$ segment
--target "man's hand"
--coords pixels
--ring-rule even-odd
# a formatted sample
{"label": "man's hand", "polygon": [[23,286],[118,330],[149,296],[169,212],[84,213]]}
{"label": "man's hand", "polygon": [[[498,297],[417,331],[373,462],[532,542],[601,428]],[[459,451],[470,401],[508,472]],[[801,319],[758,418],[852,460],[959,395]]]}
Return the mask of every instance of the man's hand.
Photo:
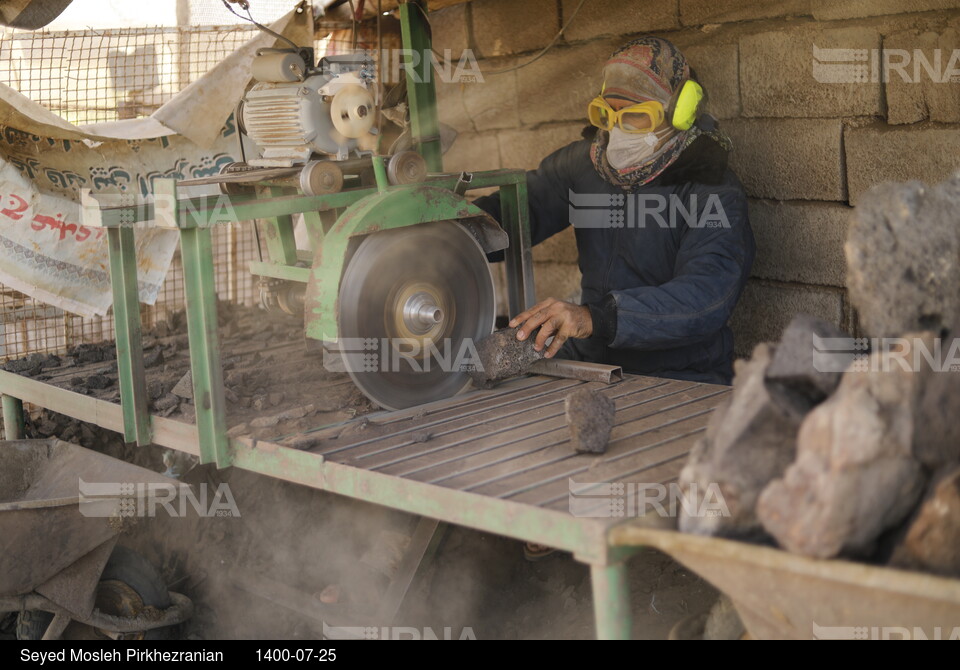
{"label": "man's hand", "polygon": [[545,354],[546,359],[553,357],[568,338],[587,338],[593,333],[593,325],[590,309],[586,306],[582,306],[549,298],[516,316],[509,323],[510,327],[522,326],[517,334],[518,340],[525,340],[536,328],[541,327],[533,347],[538,351],[542,350],[547,339],[553,334],[554,338]]}

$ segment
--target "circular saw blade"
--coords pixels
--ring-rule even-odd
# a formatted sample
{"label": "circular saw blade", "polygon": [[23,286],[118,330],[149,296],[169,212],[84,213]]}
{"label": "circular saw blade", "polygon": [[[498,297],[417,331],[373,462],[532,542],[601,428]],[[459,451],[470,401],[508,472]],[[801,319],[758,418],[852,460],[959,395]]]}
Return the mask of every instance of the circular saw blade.
{"label": "circular saw blade", "polygon": [[386,409],[401,409],[451,397],[464,389],[470,382],[465,366],[478,363],[475,342],[492,332],[495,318],[495,301],[493,281],[485,254],[475,238],[455,221],[441,221],[377,233],[365,238],[351,258],[342,278],[339,299],[339,337],[347,371],[360,390],[375,403]]}

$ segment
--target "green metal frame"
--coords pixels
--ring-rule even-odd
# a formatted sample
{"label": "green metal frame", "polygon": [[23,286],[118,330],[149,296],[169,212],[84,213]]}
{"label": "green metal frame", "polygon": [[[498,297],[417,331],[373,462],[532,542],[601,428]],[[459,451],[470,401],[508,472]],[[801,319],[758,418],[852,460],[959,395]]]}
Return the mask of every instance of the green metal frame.
{"label": "green metal frame", "polygon": [[346,209],[335,225],[326,235],[316,251],[307,290],[305,328],[308,337],[326,341],[335,341],[338,335],[337,320],[337,301],[340,291],[340,280],[346,263],[351,239],[363,235],[430,222],[488,216],[480,209],[452,191],[428,183],[422,185],[390,188],[362,198]]}
{"label": "green metal frame", "polygon": [[[326,460],[320,455],[272,443],[244,438],[228,438],[224,435],[230,465],[262,474],[441,521],[553,547],[573,553],[576,559],[591,566],[598,639],[625,639],[630,635],[629,597],[624,562],[636,549],[613,546],[611,536],[625,521],[576,517],[565,513],[388,475]],[[122,406],[49,385],[41,381],[0,370],[0,390],[4,395],[4,412],[15,400],[53,408],[58,412],[119,432],[123,431],[124,417]],[[149,420],[155,444],[199,456],[205,448],[203,431],[197,426],[152,415]]]}
{"label": "green metal frame", "polygon": [[107,230],[111,282],[114,299],[114,317],[120,391],[124,401],[124,440],[128,443],[135,442],[141,446],[151,443],[147,398],[142,350],[136,259],[134,240],[134,230],[130,228],[111,228]]}
{"label": "green metal frame", "polygon": [[[339,283],[352,239],[384,230],[436,221],[487,216],[458,193],[463,185],[458,175],[433,174],[421,185],[389,186],[382,157],[374,157],[376,186],[311,197],[286,187],[264,186],[254,195],[178,198],[174,180],[155,179],[153,204],[102,208],[86,194],[83,198],[83,220],[86,225],[106,227],[109,244],[121,401],[119,406],[0,370],[3,414],[8,440],[23,437],[23,400],[123,433],[126,442],[161,445],[198,456],[201,462],[241,468],[427,517],[567,550],[592,567],[598,638],[629,637],[630,625],[623,549],[609,547],[608,534],[617,522],[584,518],[328,462],[321,456],[272,443],[227,437],[210,228],[221,223],[261,220],[269,260],[250,264],[254,274],[308,284],[305,330],[308,336],[324,339],[336,338],[336,305]],[[147,410],[133,229],[148,221],[178,231],[185,279],[189,347],[197,418],[194,425],[150,415]],[[468,189],[500,187],[502,223],[510,242],[505,252],[510,312],[517,313],[534,303],[534,295],[525,173],[516,169],[474,172]],[[413,141],[432,174],[443,170],[431,59],[422,57],[407,73]],[[400,5],[403,39],[408,48],[427,55],[431,49],[425,1],[415,0]],[[303,213],[311,246],[309,255],[298,252],[294,243],[292,215]],[[297,266],[312,255],[313,268]],[[424,538],[424,552],[436,545]],[[427,523],[421,533],[433,532]]]}
{"label": "green metal frame", "polygon": [[24,438],[24,423],[23,404],[22,400],[18,397],[2,394],[2,415],[4,423],[5,440],[17,440]]}

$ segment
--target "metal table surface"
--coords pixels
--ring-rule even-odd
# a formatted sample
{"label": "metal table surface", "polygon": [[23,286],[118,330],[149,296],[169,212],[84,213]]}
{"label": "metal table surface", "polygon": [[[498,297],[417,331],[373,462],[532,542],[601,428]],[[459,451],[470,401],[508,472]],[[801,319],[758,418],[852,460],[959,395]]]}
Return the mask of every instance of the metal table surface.
{"label": "metal table surface", "polygon": [[[636,516],[645,508],[636,500],[636,487],[674,483],[690,449],[705,429],[712,410],[728,396],[729,387],[628,375],[613,385],[537,376],[517,379],[490,390],[475,391],[414,409],[366,415],[336,426],[304,431],[273,442],[236,436],[229,439],[232,466],[408,512],[432,521],[417,530],[418,541],[411,543],[410,580],[429,547],[438,522],[452,523],[568,551],[591,568],[598,637],[629,637],[631,621],[625,560],[639,549],[611,541],[611,532],[626,523],[666,529],[676,524],[670,515]],[[18,399],[120,432],[124,428],[121,405],[47,383],[0,370],[0,391],[7,400]],[[584,385],[611,396],[618,407],[607,453],[601,455],[577,454],[572,448],[564,414],[564,397]],[[152,443],[198,456],[202,433],[191,423],[150,415]],[[388,595],[388,611],[397,607],[409,584],[409,579]]]}
{"label": "metal table surface", "polygon": [[[704,429],[710,413],[730,389],[724,387],[628,375],[625,381],[611,385],[538,377],[519,380],[495,390],[476,392],[409,411],[392,413],[379,420],[358,419],[346,425],[317,433],[319,444],[310,450],[332,462],[432,485],[556,511],[569,511],[571,482],[582,484],[616,483],[665,484],[675,480],[694,441]],[[600,455],[575,453],[564,414],[564,398],[573,390],[582,386],[598,390],[615,401],[617,411],[607,453]],[[608,523],[623,515],[609,514]],[[603,518],[600,509],[592,518]]]}

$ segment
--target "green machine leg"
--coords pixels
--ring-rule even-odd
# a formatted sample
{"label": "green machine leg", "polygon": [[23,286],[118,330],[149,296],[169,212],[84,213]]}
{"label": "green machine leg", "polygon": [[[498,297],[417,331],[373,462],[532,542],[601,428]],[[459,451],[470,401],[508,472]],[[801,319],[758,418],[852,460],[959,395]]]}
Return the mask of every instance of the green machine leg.
{"label": "green machine leg", "polygon": [[20,399],[4,394],[2,397],[2,413],[4,424],[5,440],[14,440],[23,439],[24,435],[24,423],[23,404]]}
{"label": "green machine leg", "polygon": [[631,612],[626,564],[624,561],[609,565],[595,564],[590,565],[597,639],[631,639]]}
{"label": "green machine leg", "polygon": [[154,196],[173,204],[168,212],[166,226],[175,225],[179,230],[184,279],[191,370],[200,446],[200,463],[215,463],[220,469],[231,464],[228,439],[226,435],[226,417],[223,380],[217,323],[217,302],[212,247],[211,231],[206,221],[197,221],[192,217],[180,217],[177,205],[175,180],[156,179],[154,183]]}
{"label": "green machine leg", "polygon": [[502,185],[500,191],[503,225],[509,237],[509,246],[505,251],[505,259],[508,282],[508,304],[511,317],[536,304],[533,273],[527,190],[525,181]]}
{"label": "green machine leg", "polygon": [[442,172],[442,156],[439,124],[432,58],[432,48],[428,22],[426,16],[428,3],[424,0],[411,0],[400,5],[401,36],[404,47],[411,54],[405,66],[412,135],[412,140],[425,160],[429,172]]}
{"label": "green machine leg", "polygon": [[144,366],[143,359],[137,276],[137,264],[134,240],[134,229],[130,227],[112,227],[107,229],[111,281],[114,300],[113,305],[119,380],[125,443],[135,442],[141,446],[151,444],[151,429],[148,409]]}
{"label": "green machine leg", "polygon": [[[291,266],[297,264],[296,248],[292,215],[280,215],[263,220],[263,224],[265,241],[271,262]],[[283,188],[274,187],[269,189],[269,196],[274,197],[285,195]],[[253,225],[260,225],[258,221]]]}

